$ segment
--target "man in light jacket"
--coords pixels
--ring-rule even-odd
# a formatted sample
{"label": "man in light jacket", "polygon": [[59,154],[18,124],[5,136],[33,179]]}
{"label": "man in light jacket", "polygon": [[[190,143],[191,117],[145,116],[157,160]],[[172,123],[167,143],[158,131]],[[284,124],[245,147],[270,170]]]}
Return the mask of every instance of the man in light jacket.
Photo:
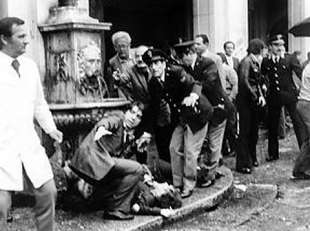
{"label": "man in light jacket", "polygon": [[6,230],[6,223],[7,213],[11,205],[11,191],[22,191],[26,188],[31,190],[34,194],[36,201],[34,208],[36,228],[40,231],[50,231],[54,230],[54,218],[55,212],[56,190],[55,184],[53,178],[53,173],[47,156],[43,148],[40,144],[40,140],[34,128],[34,119],[38,122],[45,132],[58,142],[62,142],[62,133],[57,130],[47,104],[44,97],[38,69],[35,63],[31,60],[23,56],[27,44],[26,31],[24,25],[24,21],[18,18],[8,17],[0,20],[0,65],[1,69],[0,88],[0,179],[0,224],[1,230]]}

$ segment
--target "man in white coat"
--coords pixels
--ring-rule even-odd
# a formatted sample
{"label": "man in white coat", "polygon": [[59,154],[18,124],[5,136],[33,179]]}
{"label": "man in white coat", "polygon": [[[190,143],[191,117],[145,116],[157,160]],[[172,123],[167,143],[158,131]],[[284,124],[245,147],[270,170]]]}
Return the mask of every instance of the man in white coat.
{"label": "man in white coat", "polygon": [[50,164],[44,149],[40,144],[40,140],[34,128],[34,119],[38,122],[45,132],[58,142],[62,142],[62,134],[56,127],[44,97],[38,69],[35,63],[31,60],[23,56],[27,44],[28,44],[23,20],[13,17],[8,17],[0,20],[0,67],[1,71],[0,80],[0,226],[2,231],[7,229],[6,223],[7,213],[11,205],[11,192],[16,191],[31,190],[34,194],[36,201],[34,208],[36,228],[40,231],[50,231],[54,230],[54,221],[56,194],[56,189]]}

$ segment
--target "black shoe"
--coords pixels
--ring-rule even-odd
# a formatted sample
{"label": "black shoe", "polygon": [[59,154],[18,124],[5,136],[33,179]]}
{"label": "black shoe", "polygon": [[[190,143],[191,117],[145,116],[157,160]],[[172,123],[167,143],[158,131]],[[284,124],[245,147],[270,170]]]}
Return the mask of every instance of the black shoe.
{"label": "black shoe", "polygon": [[290,179],[293,180],[310,180],[310,175],[307,174],[303,172],[295,173],[293,171],[293,173]]}
{"label": "black shoe", "polygon": [[266,160],[268,162],[274,161],[279,159],[279,157],[267,157]]}
{"label": "black shoe", "polygon": [[114,211],[110,212],[105,212],[103,216],[104,219],[111,220],[131,220],[135,217],[133,215],[129,214],[119,211]]}
{"label": "black shoe", "polygon": [[248,168],[244,167],[246,168],[236,169],[237,172],[245,174],[251,174],[251,170],[252,169]]}
{"label": "black shoe", "polygon": [[181,192],[181,197],[183,198],[187,198],[191,196],[193,192],[193,190],[183,190],[182,194]]}
{"label": "black shoe", "polygon": [[253,164],[254,167],[258,167],[259,165],[260,164],[256,161],[254,161]]}

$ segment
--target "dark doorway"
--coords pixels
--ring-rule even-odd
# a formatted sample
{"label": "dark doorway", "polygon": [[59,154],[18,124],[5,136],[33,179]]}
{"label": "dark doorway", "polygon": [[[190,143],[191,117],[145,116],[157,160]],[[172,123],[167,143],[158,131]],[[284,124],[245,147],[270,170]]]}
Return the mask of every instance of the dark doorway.
{"label": "dark doorway", "polygon": [[113,23],[111,31],[106,32],[105,37],[106,57],[109,58],[115,53],[111,41],[111,37],[114,32],[121,30],[127,31],[132,36],[132,47],[143,44],[160,48],[164,48],[169,44],[177,43],[179,37],[185,39],[192,38],[193,31],[192,0],[120,0],[92,0],[90,3],[90,12],[91,16],[96,17],[103,21]]}
{"label": "dark doorway", "polygon": [[249,34],[249,39],[256,38],[262,38],[265,42],[270,34],[275,34],[279,33],[283,34],[287,37],[288,29],[288,0],[248,0],[248,4]]}

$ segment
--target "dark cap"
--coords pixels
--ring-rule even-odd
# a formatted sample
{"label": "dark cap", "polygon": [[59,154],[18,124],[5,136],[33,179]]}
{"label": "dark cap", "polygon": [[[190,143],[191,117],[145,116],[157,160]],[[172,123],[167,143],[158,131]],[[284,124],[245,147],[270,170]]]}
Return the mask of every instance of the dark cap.
{"label": "dark cap", "polygon": [[158,60],[164,61],[168,59],[168,57],[162,50],[158,49],[149,49],[143,54],[142,58],[144,62],[148,65],[149,65],[153,62],[157,61]]}
{"label": "dark cap", "polygon": [[274,43],[283,43],[283,44],[285,43],[285,39],[283,35],[281,34],[277,34],[270,36],[270,38],[268,40],[268,42],[269,44]]}
{"label": "dark cap", "polygon": [[174,45],[174,48],[178,56],[181,57],[183,53],[184,54],[188,54],[190,50],[191,50],[193,45],[195,45],[195,41],[194,41],[190,40],[192,41],[187,41],[179,43]]}

